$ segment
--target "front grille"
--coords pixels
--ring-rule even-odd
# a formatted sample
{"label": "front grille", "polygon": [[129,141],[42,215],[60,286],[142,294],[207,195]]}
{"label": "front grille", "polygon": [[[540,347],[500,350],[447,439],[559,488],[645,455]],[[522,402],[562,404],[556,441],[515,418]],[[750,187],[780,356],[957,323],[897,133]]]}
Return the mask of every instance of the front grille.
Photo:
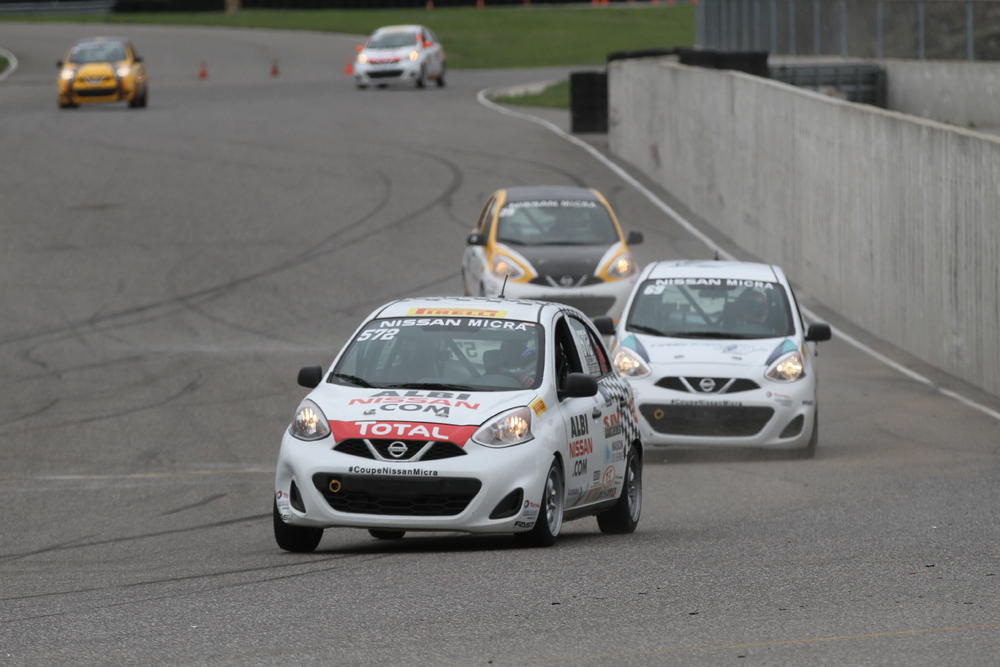
{"label": "front grille", "polygon": [[611,308],[615,301],[614,297],[592,296],[570,296],[564,297],[546,296],[546,300],[557,302],[577,308],[589,317],[604,315]]}
{"label": "front grille", "polygon": [[[423,461],[436,460],[465,455],[465,450],[457,444],[446,441],[406,440],[386,439],[345,439],[332,448],[341,453],[371,459],[377,459],[366,443],[370,443],[382,459],[393,461],[411,461],[418,460]],[[400,457],[394,457],[389,450],[392,444],[400,441],[406,447],[406,451]],[[431,446],[418,458],[414,458],[428,442],[432,442]]]}
{"label": "front grille", "polygon": [[463,448],[454,443],[448,442],[435,442],[420,458],[421,461],[437,460],[442,459],[465,455],[466,453]]}
{"label": "front grille", "polygon": [[389,476],[338,475],[318,472],[313,478],[315,486],[334,510],[347,513],[406,516],[455,516],[465,509],[481,488],[481,483],[478,479],[466,478],[404,478]]}
{"label": "front grille", "polygon": [[701,388],[701,381],[706,378],[696,377],[663,377],[654,384],[658,386],[676,391],[692,393],[720,393],[729,394],[758,389],[759,385],[752,380],[741,378],[732,379],[728,378],[710,378],[715,385],[709,392]]}
{"label": "front grille", "polygon": [[368,71],[367,76],[374,79],[381,78],[398,77],[403,75],[403,69],[387,69],[385,70]]}
{"label": "front grille", "polygon": [[774,414],[774,409],[767,407],[756,407],[713,405],[672,405],[642,404],[639,410],[656,432],[671,435],[697,436],[746,437],[759,433]]}
{"label": "front grille", "polygon": [[533,284],[537,284],[552,287],[558,287],[573,288],[601,283],[602,279],[592,274],[579,274],[575,275],[571,274],[547,274],[537,276],[530,281]]}
{"label": "front grille", "polygon": [[347,439],[337,444],[333,450],[346,454],[371,459],[375,459],[375,457],[371,452],[363,440],[359,439]]}
{"label": "front grille", "polygon": [[72,90],[74,94],[80,97],[86,97],[109,96],[118,94],[118,89],[114,86],[109,88],[96,88],[76,89]]}

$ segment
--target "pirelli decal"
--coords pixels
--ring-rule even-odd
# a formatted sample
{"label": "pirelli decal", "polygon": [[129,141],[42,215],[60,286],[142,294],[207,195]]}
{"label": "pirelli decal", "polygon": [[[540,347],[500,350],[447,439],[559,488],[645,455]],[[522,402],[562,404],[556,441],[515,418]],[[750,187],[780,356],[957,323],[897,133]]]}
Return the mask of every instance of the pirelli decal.
{"label": "pirelli decal", "polygon": [[502,310],[469,309],[463,308],[417,307],[409,310],[407,315],[414,316],[443,317],[462,317],[501,318],[506,317],[508,311]]}

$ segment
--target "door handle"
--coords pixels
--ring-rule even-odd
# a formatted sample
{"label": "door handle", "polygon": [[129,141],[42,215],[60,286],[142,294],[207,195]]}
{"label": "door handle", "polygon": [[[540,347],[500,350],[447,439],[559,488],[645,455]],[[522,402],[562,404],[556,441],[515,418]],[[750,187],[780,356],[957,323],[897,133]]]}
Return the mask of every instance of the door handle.
{"label": "door handle", "polygon": [[591,414],[593,419],[599,419],[601,416],[601,411],[598,407],[593,408],[593,409]]}

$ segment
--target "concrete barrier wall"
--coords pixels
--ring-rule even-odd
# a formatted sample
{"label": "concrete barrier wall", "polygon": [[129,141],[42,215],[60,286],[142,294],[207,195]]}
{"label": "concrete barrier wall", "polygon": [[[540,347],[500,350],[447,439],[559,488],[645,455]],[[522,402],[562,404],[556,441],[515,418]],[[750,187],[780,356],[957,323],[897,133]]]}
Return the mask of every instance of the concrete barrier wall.
{"label": "concrete barrier wall", "polygon": [[1000,390],[1000,140],[910,116],[846,102],[744,74],[693,68],[663,61],[613,61],[609,67],[610,149],[658,182],[698,214],[755,255],[782,266],[794,282],[859,325],[936,366],[997,395]]}

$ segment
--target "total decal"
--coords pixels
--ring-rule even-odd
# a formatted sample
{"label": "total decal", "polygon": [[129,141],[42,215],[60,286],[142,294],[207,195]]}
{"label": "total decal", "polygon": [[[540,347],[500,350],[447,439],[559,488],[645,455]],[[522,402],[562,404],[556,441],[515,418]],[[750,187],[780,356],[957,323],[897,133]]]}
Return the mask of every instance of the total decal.
{"label": "total decal", "polygon": [[396,421],[343,421],[331,420],[329,423],[334,439],[338,441],[353,438],[397,438],[442,441],[448,441],[463,447],[478,427],[474,425],[456,425],[431,423]]}
{"label": "total decal", "polygon": [[540,504],[526,499],[522,507],[521,518],[525,520],[529,520],[533,521],[536,519],[540,509]]}
{"label": "total decal", "polygon": [[289,494],[281,490],[276,490],[275,495],[276,505],[280,516],[286,520],[291,518],[291,508]]}

